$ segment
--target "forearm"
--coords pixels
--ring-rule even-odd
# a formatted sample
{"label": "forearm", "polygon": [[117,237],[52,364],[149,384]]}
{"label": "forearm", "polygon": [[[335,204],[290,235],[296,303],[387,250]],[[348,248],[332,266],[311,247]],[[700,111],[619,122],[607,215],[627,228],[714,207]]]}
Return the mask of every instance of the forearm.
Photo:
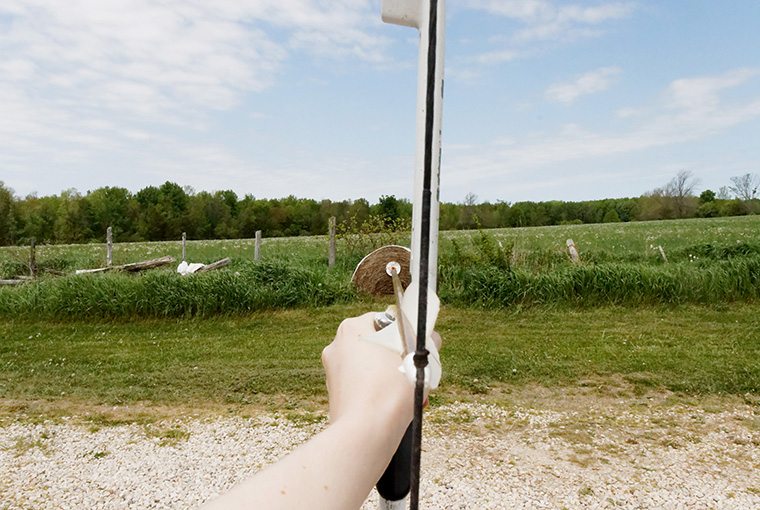
{"label": "forearm", "polygon": [[225,495],[206,506],[203,510],[233,510],[251,509],[274,510],[285,509],[334,510],[357,510],[382,474],[401,440],[408,423],[396,416],[383,416],[376,412],[363,415],[344,416],[290,455],[244,482]]}

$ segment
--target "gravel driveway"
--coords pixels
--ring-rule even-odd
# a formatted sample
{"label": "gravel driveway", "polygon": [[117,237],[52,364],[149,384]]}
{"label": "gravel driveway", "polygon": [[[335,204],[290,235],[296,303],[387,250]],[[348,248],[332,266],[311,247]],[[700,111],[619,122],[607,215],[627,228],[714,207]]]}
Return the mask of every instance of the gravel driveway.
{"label": "gravel driveway", "polygon": [[[597,398],[591,391],[495,404],[483,401],[442,405],[427,412],[421,507],[435,509],[604,509],[760,509],[760,402],[733,397],[716,401],[663,395],[653,397]],[[322,413],[298,415],[260,411],[249,417],[231,416],[191,417],[123,424],[71,416],[52,420],[6,419],[0,429],[0,509],[136,509],[193,508],[270,463],[326,426]],[[376,496],[373,491],[363,509],[376,509]]]}

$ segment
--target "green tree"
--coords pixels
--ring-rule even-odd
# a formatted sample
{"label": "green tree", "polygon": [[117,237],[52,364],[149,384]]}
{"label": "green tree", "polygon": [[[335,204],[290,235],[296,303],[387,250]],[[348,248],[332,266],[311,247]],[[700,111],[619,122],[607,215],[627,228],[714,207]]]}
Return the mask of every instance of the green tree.
{"label": "green tree", "polygon": [[161,204],[166,215],[165,224],[165,230],[161,239],[162,240],[180,239],[182,233],[186,228],[186,214],[189,197],[183,188],[175,183],[167,181],[159,189],[161,196]]}
{"label": "green tree", "polygon": [[539,226],[548,225],[548,220],[543,203],[525,202],[517,202],[511,206],[510,212],[509,225],[511,227]]}
{"label": "green tree", "polygon": [[650,220],[656,220],[672,218],[674,216],[673,209],[671,202],[662,189],[656,189],[653,191],[645,194],[638,198],[636,213],[636,219],[645,221]]}
{"label": "green tree", "polygon": [[711,202],[715,200],[716,198],[716,193],[710,189],[706,189],[700,194],[699,199],[700,204],[703,204]]}
{"label": "green tree", "polygon": [[55,225],[58,212],[58,198],[54,196],[38,198],[36,194],[31,194],[17,204],[17,227],[18,235],[17,242],[21,244],[26,244],[33,238],[40,242],[55,242]]}
{"label": "green tree", "polygon": [[112,227],[114,239],[116,241],[125,241],[133,238],[134,232],[135,211],[132,194],[126,188],[110,187],[103,187],[88,193],[85,198],[88,206],[89,221],[93,237],[98,239],[104,236],[108,226]]}
{"label": "green tree", "polygon": [[[92,234],[89,223],[89,217],[87,203],[76,189],[72,188],[62,192],[57,200],[57,208],[54,231],[54,241],[61,243],[81,243],[91,238]],[[103,232],[103,239],[105,236],[105,232]]]}
{"label": "green tree", "polygon": [[244,238],[253,238],[258,227],[256,213],[257,206],[255,196],[248,194],[238,203],[238,211],[235,220],[235,226],[238,232],[238,234]]}
{"label": "green tree", "polygon": [[237,197],[234,192],[224,191],[214,193],[206,205],[206,215],[214,238],[233,238],[237,236],[237,230],[233,223],[233,212],[237,212]]}
{"label": "green tree", "polygon": [[354,222],[358,224],[362,224],[368,220],[370,215],[370,206],[368,201],[364,198],[360,198],[350,204],[348,208],[347,214],[348,218],[353,218]]}
{"label": "green tree", "polygon": [[440,204],[439,209],[439,228],[442,230],[455,230],[460,220],[460,205],[445,202]]}
{"label": "green tree", "polygon": [[161,193],[159,189],[153,186],[149,186],[138,191],[135,197],[138,204],[138,218],[136,227],[138,239],[149,241],[161,240],[165,238],[166,232],[166,218],[165,211],[161,203]]}
{"label": "green tree", "polygon": [[380,197],[377,209],[377,213],[384,221],[389,226],[401,218],[399,200],[393,195],[388,196],[384,195]]}
{"label": "green tree", "polygon": [[2,180],[0,182],[0,245],[9,245],[14,243],[16,230],[15,211],[15,201],[12,189],[6,188]]}
{"label": "green tree", "polygon": [[621,222],[621,220],[619,216],[614,208],[610,208],[604,216],[602,222],[605,223],[610,223]]}
{"label": "green tree", "polygon": [[190,198],[183,188],[176,184],[168,181],[158,188],[151,186],[142,189],[134,196],[139,206],[137,229],[138,234],[142,239],[151,241],[166,240],[175,240],[181,238],[182,233],[188,225],[188,219],[187,210]]}
{"label": "green tree", "polygon": [[221,198],[221,199],[229,209],[230,216],[233,217],[237,214],[238,204],[238,196],[234,191],[230,190],[222,190],[224,191],[219,191],[214,195]]}
{"label": "green tree", "polygon": [[509,202],[502,201],[498,201],[495,205],[496,223],[497,227],[502,228],[507,226],[508,224],[509,217],[511,205]]}

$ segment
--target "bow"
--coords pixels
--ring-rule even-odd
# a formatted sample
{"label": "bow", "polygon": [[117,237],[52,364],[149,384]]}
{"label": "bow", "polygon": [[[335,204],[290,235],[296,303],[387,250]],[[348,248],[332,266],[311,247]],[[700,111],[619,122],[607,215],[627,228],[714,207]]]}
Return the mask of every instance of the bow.
{"label": "bow", "polygon": [[[382,17],[385,22],[416,28],[420,32],[414,187],[412,229],[411,283],[403,296],[398,318],[401,334],[409,345],[415,339],[414,345],[404,346],[403,370],[414,385],[414,420],[411,427],[411,485],[410,510],[417,510],[419,505],[419,492],[423,403],[425,385],[435,389],[440,378],[440,362],[431,337],[440,306],[437,294],[437,267],[440,169],[445,23],[445,0],[382,0]],[[385,502],[385,508],[395,508],[391,502]]]}

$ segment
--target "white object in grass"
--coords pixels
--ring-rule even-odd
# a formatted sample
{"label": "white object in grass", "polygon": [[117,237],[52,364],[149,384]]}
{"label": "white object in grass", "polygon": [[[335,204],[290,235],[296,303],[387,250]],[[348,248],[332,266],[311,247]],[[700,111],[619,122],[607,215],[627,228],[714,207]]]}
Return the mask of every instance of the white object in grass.
{"label": "white object in grass", "polygon": [[185,260],[178,265],[177,272],[183,276],[194,273],[204,266],[204,264],[198,263],[192,263],[188,264]]}

